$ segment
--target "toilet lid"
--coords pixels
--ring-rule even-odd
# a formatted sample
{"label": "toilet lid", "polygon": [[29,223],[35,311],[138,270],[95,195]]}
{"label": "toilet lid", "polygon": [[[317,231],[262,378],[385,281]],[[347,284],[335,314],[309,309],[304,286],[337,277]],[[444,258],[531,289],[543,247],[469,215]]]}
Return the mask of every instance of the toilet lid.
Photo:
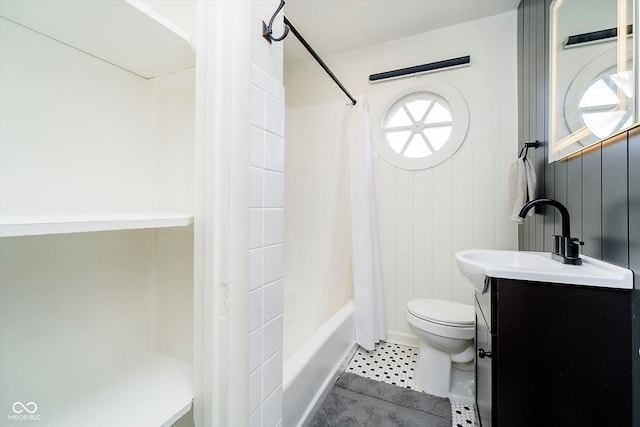
{"label": "toilet lid", "polygon": [[410,300],[407,304],[407,310],[413,315],[422,319],[448,325],[463,326],[472,326],[475,321],[475,311],[474,306],[445,300],[431,299]]}

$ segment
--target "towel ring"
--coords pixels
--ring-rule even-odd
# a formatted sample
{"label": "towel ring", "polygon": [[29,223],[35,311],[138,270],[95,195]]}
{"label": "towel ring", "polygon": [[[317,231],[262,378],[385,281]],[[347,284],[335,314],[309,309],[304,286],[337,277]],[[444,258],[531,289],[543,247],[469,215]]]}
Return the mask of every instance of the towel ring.
{"label": "towel ring", "polygon": [[[543,145],[542,144],[542,143],[536,140],[535,142],[526,142],[520,150],[518,157],[519,158],[521,158],[526,159],[528,152],[529,148],[533,148],[535,149]],[[523,158],[523,153],[524,153],[524,157]]]}

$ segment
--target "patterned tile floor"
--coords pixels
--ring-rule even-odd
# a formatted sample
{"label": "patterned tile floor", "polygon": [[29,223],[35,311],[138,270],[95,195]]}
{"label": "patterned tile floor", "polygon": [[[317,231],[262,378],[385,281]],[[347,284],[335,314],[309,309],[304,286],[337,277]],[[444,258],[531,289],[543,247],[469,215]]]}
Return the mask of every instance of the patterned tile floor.
{"label": "patterned tile floor", "polygon": [[[395,344],[382,342],[371,352],[359,347],[346,367],[345,371],[354,373],[368,378],[411,389],[418,390],[413,380],[413,374],[418,353],[416,348]],[[475,427],[475,409],[473,405],[452,401],[452,427]]]}

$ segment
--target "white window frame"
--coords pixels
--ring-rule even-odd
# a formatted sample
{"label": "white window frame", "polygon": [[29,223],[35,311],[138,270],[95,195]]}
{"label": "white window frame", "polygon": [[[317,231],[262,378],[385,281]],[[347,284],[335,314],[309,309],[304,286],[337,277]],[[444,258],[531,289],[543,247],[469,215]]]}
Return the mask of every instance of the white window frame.
{"label": "white window frame", "polygon": [[[469,127],[469,113],[467,104],[465,99],[459,91],[449,84],[441,81],[433,80],[412,85],[401,90],[392,96],[376,110],[372,112],[372,124],[376,129],[372,129],[373,143],[376,150],[385,161],[399,168],[406,170],[423,170],[436,166],[451,157],[460,147],[464,141]],[[443,99],[449,104],[453,118],[453,128],[448,140],[442,148],[428,156],[418,159],[406,157],[394,151],[388,143],[383,130],[383,125],[386,114],[402,99],[422,92],[431,93]]]}

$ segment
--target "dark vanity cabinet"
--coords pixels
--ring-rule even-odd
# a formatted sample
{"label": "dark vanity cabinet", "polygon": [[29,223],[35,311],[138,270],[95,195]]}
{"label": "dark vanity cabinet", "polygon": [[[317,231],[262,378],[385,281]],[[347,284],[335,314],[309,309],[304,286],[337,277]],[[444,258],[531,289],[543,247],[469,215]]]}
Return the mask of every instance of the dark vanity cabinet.
{"label": "dark vanity cabinet", "polygon": [[481,294],[476,292],[476,399],[479,420],[482,427],[603,426],[627,427],[632,425],[632,378],[631,291],[615,289],[489,278],[487,291]]}

